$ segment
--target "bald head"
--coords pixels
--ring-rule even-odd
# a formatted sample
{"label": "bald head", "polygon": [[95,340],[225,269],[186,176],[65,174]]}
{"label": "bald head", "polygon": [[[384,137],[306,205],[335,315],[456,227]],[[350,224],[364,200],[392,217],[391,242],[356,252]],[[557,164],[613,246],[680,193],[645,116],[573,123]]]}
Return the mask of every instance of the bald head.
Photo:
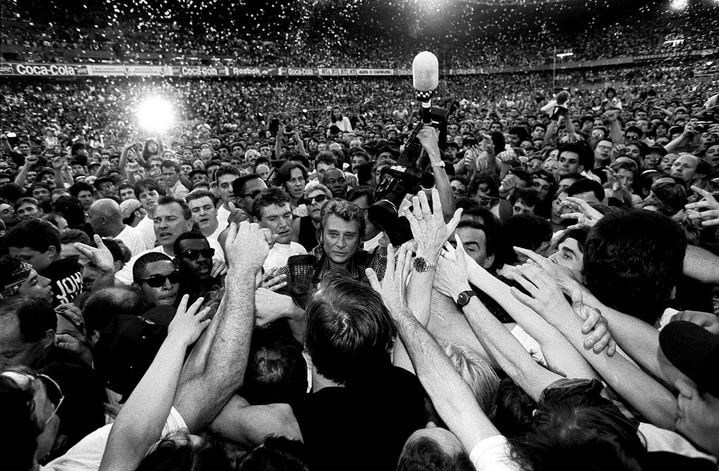
{"label": "bald head", "polygon": [[122,219],[122,214],[119,203],[109,198],[105,198],[96,201],[91,205],[88,212],[89,222],[95,232],[101,236],[106,237],[114,237],[125,228]]}

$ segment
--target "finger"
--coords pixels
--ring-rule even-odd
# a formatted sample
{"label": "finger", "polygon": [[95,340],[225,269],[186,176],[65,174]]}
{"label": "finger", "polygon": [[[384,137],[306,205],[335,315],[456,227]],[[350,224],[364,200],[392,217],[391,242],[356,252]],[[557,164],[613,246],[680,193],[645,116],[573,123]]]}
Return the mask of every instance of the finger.
{"label": "finger", "polygon": [[526,278],[520,269],[515,270],[507,273],[506,276],[511,279],[515,281],[527,291],[535,298],[538,290],[536,286],[531,281]]}
{"label": "finger", "polygon": [[584,217],[584,213],[575,212],[571,212],[573,213],[565,213],[560,215],[560,218],[565,219],[575,219],[579,220],[580,218]]}
{"label": "finger", "polygon": [[183,313],[187,311],[187,305],[189,300],[189,296],[190,295],[186,294],[181,298],[181,300],[176,311],[176,315],[179,314]]}
{"label": "finger", "polygon": [[92,258],[93,251],[96,249],[92,247],[82,243],[77,242],[73,244],[74,246],[80,253],[88,258]]}
{"label": "finger", "polygon": [[608,356],[612,356],[616,353],[617,347],[616,341],[612,338],[609,342],[606,352]]}
{"label": "finger", "polygon": [[225,242],[225,250],[229,252],[231,244],[233,244],[237,237],[239,226],[237,222],[231,222],[228,228],[227,236]]}
{"label": "finger", "polygon": [[[427,201],[427,207],[432,213],[435,219],[439,222],[444,222],[443,208],[439,192],[436,188],[431,189],[432,201],[432,205],[431,209]],[[447,232],[451,234],[452,230]],[[426,201],[426,194],[425,199]]]}
{"label": "finger", "polygon": [[541,267],[545,267],[549,263],[548,259],[528,249],[520,247],[514,246],[513,249],[519,254],[525,255],[527,257],[531,260],[537,263],[537,265]]}
{"label": "finger", "polygon": [[[458,208],[455,212],[452,218],[447,224],[447,234],[452,234],[456,229],[461,219],[461,216],[463,212],[463,208]],[[441,211],[440,214],[441,216]]]}
{"label": "finger", "polygon": [[364,271],[366,276],[370,282],[370,284],[375,291],[379,293],[381,292],[381,286],[376,273],[372,268],[368,268]]}
{"label": "finger", "polygon": [[275,292],[287,286],[288,282],[287,281],[283,281],[274,285],[267,287],[269,286],[265,286],[265,288]]}
{"label": "finger", "polygon": [[583,305],[583,296],[581,291],[577,285],[571,289],[570,296],[572,303],[572,307],[576,314],[581,315],[581,309]]}
{"label": "finger", "polygon": [[598,310],[594,309],[586,309],[587,317],[584,322],[581,330],[582,334],[586,335],[590,333],[595,327],[600,320],[601,316]]}
{"label": "finger", "polygon": [[396,281],[398,281],[401,275],[404,270],[405,258],[407,251],[406,247],[403,243],[399,248],[396,253],[395,258],[395,264],[393,272]]}
{"label": "finger", "polygon": [[426,192],[422,190],[418,194],[418,198],[420,203],[420,207],[422,214],[424,218],[432,218],[432,208],[429,203]]}
{"label": "finger", "polygon": [[525,305],[533,310],[538,311],[538,305],[537,301],[533,298],[523,293],[515,287],[511,286],[510,289],[511,294],[517,299]]}
{"label": "finger", "polygon": [[455,233],[455,239],[457,246],[455,253],[458,262],[462,271],[466,273],[467,255],[460,237]]}
{"label": "finger", "polygon": [[195,315],[195,319],[196,319],[202,322],[203,321],[207,320],[207,318],[212,310],[212,306],[207,306]]}
{"label": "finger", "polygon": [[202,305],[204,301],[204,297],[200,297],[191,305],[187,311],[187,313],[193,316],[195,315]]}
{"label": "finger", "polygon": [[390,274],[394,273],[395,269],[395,250],[394,245],[390,243],[387,247],[387,263],[385,271],[385,274]]}
{"label": "finger", "polygon": [[611,336],[607,330],[604,330],[604,334],[600,337],[593,343],[591,348],[593,352],[597,354],[602,352],[607,346],[611,338]]}
{"label": "finger", "polygon": [[708,191],[697,186],[691,186],[691,189],[696,193],[707,199],[711,198],[713,200],[714,198],[712,194]]}
{"label": "finger", "polygon": [[416,195],[411,198],[412,204],[412,212],[416,220],[419,221],[424,219],[424,217],[419,198],[417,195]]}
{"label": "finger", "polygon": [[718,216],[714,219],[713,219],[706,221],[702,221],[701,225],[704,227],[716,226],[719,225],[719,216]]}

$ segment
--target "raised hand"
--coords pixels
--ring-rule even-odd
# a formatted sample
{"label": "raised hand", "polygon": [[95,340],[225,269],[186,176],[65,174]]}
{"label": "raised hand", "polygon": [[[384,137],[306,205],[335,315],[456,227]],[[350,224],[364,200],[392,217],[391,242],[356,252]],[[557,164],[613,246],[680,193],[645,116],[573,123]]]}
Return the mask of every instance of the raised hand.
{"label": "raised hand", "polygon": [[253,276],[261,269],[270,249],[270,245],[265,232],[261,230],[258,224],[245,221],[238,224],[234,222],[230,224],[225,244],[225,252],[230,270],[239,270],[241,269],[250,271]]}
{"label": "raised hand", "polygon": [[713,194],[708,191],[692,185],[691,189],[703,198],[703,199],[697,202],[690,203],[685,206],[689,219],[701,222],[701,225],[706,227],[713,226],[719,226],[719,203],[713,195]]}
{"label": "raised hand", "polygon": [[224,261],[216,259],[214,258],[210,276],[214,278],[225,275],[227,272],[227,266]]}
{"label": "raised hand", "polygon": [[406,209],[399,214],[408,219],[417,248],[417,256],[426,258],[430,264],[435,264],[444,244],[457,227],[463,209],[457,210],[449,223],[445,223],[438,189],[432,189],[432,206],[431,208],[426,195],[423,191],[412,198],[413,211]]}
{"label": "raised hand", "polygon": [[575,280],[570,270],[550,260],[549,259],[530,250],[518,247],[513,247],[516,253],[526,256],[530,261],[538,266],[548,274],[560,287],[567,295],[571,289],[575,287],[576,283],[580,280]]}
{"label": "raised hand", "polygon": [[168,328],[168,339],[178,342],[186,347],[188,347],[194,343],[212,320],[206,317],[210,311],[209,307],[198,311],[204,300],[201,296],[188,308],[189,295],[184,295],[181,300],[175,315]]}
{"label": "raised hand", "polygon": [[267,289],[271,291],[277,291],[281,289],[287,285],[287,275],[283,273],[277,274],[280,268],[276,268],[268,272],[263,275],[260,284],[260,288]]}
{"label": "raised hand", "polygon": [[569,207],[573,212],[564,214],[560,216],[563,219],[575,219],[579,222],[569,227],[566,230],[578,228],[592,228],[603,216],[601,213],[592,207],[585,201],[581,199],[572,197],[566,197],[560,204],[564,207]]}
{"label": "raised hand", "polygon": [[532,309],[546,319],[554,318],[556,320],[558,317],[553,316],[562,316],[572,312],[571,307],[565,298],[558,284],[543,270],[537,266],[528,264],[523,264],[506,275],[518,282],[530,295],[525,294],[513,286],[510,291],[518,300]]}
{"label": "raised hand", "polygon": [[443,252],[437,263],[437,271],[434,280],[434,288],[443,295],[447,296],[456,301],[460,293],[471,289],[469,285],[467,269],[466,254],[459,236],[455,234],[455,240],[457,245],[456,250],[451,244],[447,243]]}
{"label": "raised hand", "polygon": [[397,314],[407,309],[406,296],[406,281],[411,271],[412,265],[412,254],[408,244],[402,245],[399,250],[395,251],[395,248],[390,244],[387,249],[387,264],[383,280],[380,282],[374,270],[370,268],[366,269],[366,275],[375,291],[380,294],[386,306],[392,314]]}
{"label": "raised hand", "polygon": [[93,264],[101,271],[106,274],[114,273],[114,260],[111,252],[105,245],[99,235],[95,234],[94,237],[94,241],[97,247],[93,247],[79,242],[74,243],[74,247]]}

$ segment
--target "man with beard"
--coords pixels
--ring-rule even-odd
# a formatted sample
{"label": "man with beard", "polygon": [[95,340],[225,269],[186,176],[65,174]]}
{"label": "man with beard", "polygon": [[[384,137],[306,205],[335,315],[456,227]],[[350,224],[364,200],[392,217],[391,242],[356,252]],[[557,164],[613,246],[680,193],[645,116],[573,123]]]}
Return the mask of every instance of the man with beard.
{"label": "man with beard", "polygon": [[222,286],[220,277],[212,277],[212,258],[216,250],[211,248],[209,242],[200,232],[186,232],[178,237],[174,245],[175,259],[180,275],[180,286],[179,291],[180,295],[188,294],[190,297],[189,302],[193,302],[200,297],[208,298],[208,292],[220,289]]}

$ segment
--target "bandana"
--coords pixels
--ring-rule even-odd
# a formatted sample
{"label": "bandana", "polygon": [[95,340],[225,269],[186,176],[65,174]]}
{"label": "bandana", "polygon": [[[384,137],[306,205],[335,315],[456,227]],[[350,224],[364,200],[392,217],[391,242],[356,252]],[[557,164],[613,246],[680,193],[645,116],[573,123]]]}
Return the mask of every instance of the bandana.
{"label": "bandana", "polygon": [[18,292],[21,286],[28,278],[33,267],[28,263],[21,260],[19,265],[7,278],[4,282],[1,288],[0,297],[5,298],[16,295]]}

